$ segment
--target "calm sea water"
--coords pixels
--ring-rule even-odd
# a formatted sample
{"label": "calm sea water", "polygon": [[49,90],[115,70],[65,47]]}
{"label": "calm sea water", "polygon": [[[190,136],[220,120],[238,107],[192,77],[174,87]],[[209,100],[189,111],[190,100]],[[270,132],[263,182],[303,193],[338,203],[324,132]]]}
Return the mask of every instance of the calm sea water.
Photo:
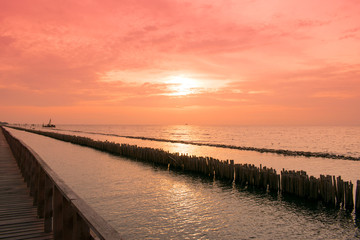
{"label": "calm sea water", "polygon": [[[355,217],[353,213],[348,213],[341,210],[329,210],[320,206],[258,192],[241,189],[231,184],[170,171],[165,169],[115,156],[87,148],[16,130],[9,130],[22,139],[44,158],[55,171],[82,197],[126,238],[131,239],[346,239],[360,239],[360,220]],[[278,144],[279,148],[294,150],[326,151],[356,156],[359,152],[359,135],[359,128],[311,128],[288,129],[284,128],[267,128],[268,135],[258,128],[173,126],[68,126],[58,126],[61,132],[74,134],[99,139],[161,148],[174,152],[186,152],[190,154],[211,156],[223,159],[233,159],[237,162],[244,162],[264,165],[269,167],[307,170],[309,174],[316,175],[320,173],[338,175],[353,181],[359,179],[360,162],[344,160],[300,157],[286,157],[278,155],[175,143],[149,141],[104,135],[111,134],[164,138],[262,147],[268,147]],[[291,136],[298,131],[300,136]],[[348,150],[341,148],[342,143]]]}

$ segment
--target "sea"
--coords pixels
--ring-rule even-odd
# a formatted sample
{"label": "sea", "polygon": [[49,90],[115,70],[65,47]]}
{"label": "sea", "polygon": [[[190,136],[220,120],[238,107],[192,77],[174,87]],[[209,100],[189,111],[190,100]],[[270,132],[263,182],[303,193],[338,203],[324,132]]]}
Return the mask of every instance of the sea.
{"label": "sea", "polygon": [[[239,187],[235,184],[169,170],[165,168],[132,160],[26,132],[7,128],[17,137],[21,139],[38,153],[72,189],[86,201],[126,239],[360,239],[360,217],[343,209],[327,208],[318,203],[304,201],[286,196],[274,195],[267,192]],[[360,126],[265,127],[253,126],[210,126],[176,125],[167,126],[153,125],[58,125],[54,128],[43,128],[39,125],[23,125],[23,127],[88,137],[93,139],[163,149],[167,151],[200,156],[207,156],[224,160],[233,160],[237,163],[245,163],[264,166],[276,169],[279,173],[282,169],[291,170],[302,170],[313,176],[328,175],[341,176],[344,180],[353,182],[355,186],[360,177],[360,161],[346,159],[360,159]],[[328,153],[330,157],[288,156],[269,152],[247,151],[234,148],[234,146],[260,149],[287,150],[297,152]]]}

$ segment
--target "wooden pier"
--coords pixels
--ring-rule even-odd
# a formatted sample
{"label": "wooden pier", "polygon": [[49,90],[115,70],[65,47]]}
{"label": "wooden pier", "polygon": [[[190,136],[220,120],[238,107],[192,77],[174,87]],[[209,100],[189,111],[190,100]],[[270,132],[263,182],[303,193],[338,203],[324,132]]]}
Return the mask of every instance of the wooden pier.
{"label": "wooden pier", "polygon": [[86,240],[99,239],[115,240],[122,239],[118,232],[114,229],[85,202],[65,184],[49,166],[33,150],[20,140],[14,138],[11,134],[0,126],[0,239],[61,239],[65,240],[72,239],[82,239]]}
{"label": "wooden pier", "polygon": [[43,221],[37,217],[37,208],[33,204],[33,199],[30,197],[28,188],[22,177],[13,155],[6,141],[2,131],[0,131],[0,239],[54,239],[52,232],[46,233],[45,234]]}

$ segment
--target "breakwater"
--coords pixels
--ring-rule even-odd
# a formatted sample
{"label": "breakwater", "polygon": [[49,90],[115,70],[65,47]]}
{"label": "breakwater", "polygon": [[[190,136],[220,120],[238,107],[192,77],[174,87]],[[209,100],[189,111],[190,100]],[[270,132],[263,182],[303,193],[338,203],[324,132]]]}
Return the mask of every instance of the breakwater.
{"label": "breakwater", "polygon": [[50,132],[17,128],[18,129],[54,138],[60,140],[93,148],[99,150],[141,161],[158,164],[166,166],[170,169],[174,169],[191,172],[226,181],[234,182],[238,185],[262,189],[279,194],[296,196],[301,199],[313,201],[322,201],[326,206],[335,207],[341,207],[349,211],[355,210],[358,214],[360,210],[360,181],[357,181],[357,188],[354,202],[353,190],[354,186],[352,182],[344,181],[340,177],[330,176],[320,176],[320,178],[309,176],[303,171],[288,171],[284,170],[278,173],[273,168],[259,167],[249,164],[234,164],[234,161],[223,161],[209,157],[201,157],[172,153],[159,149],[140,147],[135,145],[123,144],[105,141],[96,141],[89,138]]}
{"label": "breakwater", "polygon": [[336,154],[324,152],[320,152],[300,151],[280,149],[264,148],[241,146],[221,144],[209,143],[203,143],[191,141],[177,140],[158,138],[147,137],[139,136],[134,136],[114,134],[85,131],[67,130],[57,129],[55,130],[62,131],[67,131],[77,133],[85,133],[89,134],[109,136],[126,138],[152,141],[163,142],[177,143],[194,145],[199,146],[205,146],[221,148],[230,149],[234,149],[248,151],[253,151],[263,153],[269,153],[278,154],[286,156],[296,156],[313,157],[320,158],[337,159],[357,161],[360,161],[360,157],[357,157],[340,154]]}

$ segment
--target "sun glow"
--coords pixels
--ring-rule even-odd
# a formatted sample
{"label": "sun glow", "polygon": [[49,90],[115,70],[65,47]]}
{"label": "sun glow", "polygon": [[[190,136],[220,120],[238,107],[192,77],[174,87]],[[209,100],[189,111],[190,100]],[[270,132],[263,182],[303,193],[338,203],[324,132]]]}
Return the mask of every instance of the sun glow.
{"label": "sun glow", "polygon": [[170,91],[169,95],[168,93],[167,95],[178,96],[182,96],[192,94],[199,92],[201,85],[197,80],[190,78],[182,76],[174,76],[164,83],[168,84],[168,88]]}

